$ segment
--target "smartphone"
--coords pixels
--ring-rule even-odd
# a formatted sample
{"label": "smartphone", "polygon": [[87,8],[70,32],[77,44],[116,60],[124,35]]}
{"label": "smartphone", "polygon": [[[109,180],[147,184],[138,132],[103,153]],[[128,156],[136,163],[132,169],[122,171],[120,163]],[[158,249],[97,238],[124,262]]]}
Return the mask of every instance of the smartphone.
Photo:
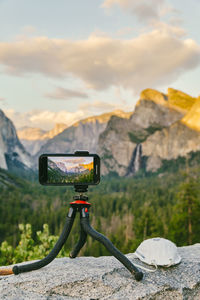
{"label": "smartphone", "polygon": [[96,154],[91,154],[83,152],[83,153],[79,152],[78,154],[42,154],[39,158],[39,182],[43,185],[97,185],[100,181],[100,157]]}

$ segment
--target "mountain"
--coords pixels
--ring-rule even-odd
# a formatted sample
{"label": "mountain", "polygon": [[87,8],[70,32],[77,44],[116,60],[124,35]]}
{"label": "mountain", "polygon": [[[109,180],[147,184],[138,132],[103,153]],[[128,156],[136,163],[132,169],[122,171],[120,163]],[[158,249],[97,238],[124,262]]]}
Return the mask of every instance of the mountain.
{"label": "mountain", "polygon": [[196,130],[196,131],[200,131],[200,97],[198,97],[198,98],[192,107],[189,111],[184,117],[181,121],[184,124],[190,128]]}
{"label": "mountain", "polygon": [[[155,90],[149,89],[142,91],[140,98],[136,105],[135,110],[132,114],[129,119],[125,119],[115,116],[110,119],[105,130],[100,134],[97,151],[102,159],[101,170],[104,175],[110,172],[115,172],[122,176],[129,176],[133,175],[141,169],[148,171],[157,171],[162,165],[163,160],[169,160],[178,158],[180,156],[185,156],[192,151],[196,151],[200,150],[200,132],[192,129],[199,124],[199,120],[196,114],[198,114],[199,100],[177,90],[170,88],[166,95]],[[193,124],[193,128],[188,127],[189,122]]]}
{"label": "mountain", "polygon": [[30,154],[25,150],[23,146],[19,140],[14,126],[11,120],[7,118],[2,110],[0,108],[0,168],[5,169],[13,170],[20,169],[24,169],[31,168],[32,164],[32,162]]}
{"label": "mountain", "polygon": [[17,134],[20,140],[28,140],[32,141],[36,140],[40,140],[44,139],[43,137],[46,133],[47,132],[39,128],[25,127],[23,127],[17,130]]}
{"label": "mountain", "polygon": [[67,128],[62,132],[46,142],[37,153],[35,156],[35,160],[37,160],[38,156],[43,153],[72,153],[76,150],[87,150],[92,153],[96,153],[99,136],[105,129],[109,120],[113,115],[118,116],[125,119],[129,118],[131,113],[127,113],[120,110],[115,111],[110,113],[107,113],[97,116],[90,117],[80,121]]}
{"label": "mountain", "polygon": [[52,138],[62,132],[67,126],[68,125],[61,123],[57,123],[53,129],[49,131],[45,131],[39,128],[25,127],[22,128],[17,130],[18,137],[25,148],[31,155],[35,155],[39,150],[43,144],[45,144],[47,140]]}
{"label": "mountain", "polygon": [[61,169],[63,172],[67,173],[68,171],[66,167],[65,163],[61,162],[56,162],[57,167]]}
{"label": "mountain", "polygon": [[[166,94],[152,89],[146,89],[142,91],[133,112],[126,113],[119,110],[113,112],[87,118],[76,123],[69,127],[65,128],[65,124],[57,125],[51,132],[44,132],[39,129],[25,128],[18,132],[23,142],[34,142],[35,148],[32,143],[32,153],[36,153],[34,156],[34,166],[38,161],[38,156],[43,153],[72,153],[76,150],[87,150],[91,153],[96,153],[100,155],[101,159],[101,174],[105,175],[114,172],[121,176],[132,176],[141,170],[148,172],[153,172],[157,171],[165,165],[167,160],[173,162],[185,157],[192,153],[198,153],[200,149],[200,98],[194,98],[178,90],[169,88]],[[0,157],[2,167],[6,168],[8,162],[14,160],[3,154]],[[7,149],[1,153],[11,153]],[[18,138],[16,144],[20,144]]]}
{"label": "mountain", "polygon": [[67,172],[67,170],[64,163],[57,163],[49,159],[48,160],[48,171],[54,172],[59,174],[61,176],[65,176]]}

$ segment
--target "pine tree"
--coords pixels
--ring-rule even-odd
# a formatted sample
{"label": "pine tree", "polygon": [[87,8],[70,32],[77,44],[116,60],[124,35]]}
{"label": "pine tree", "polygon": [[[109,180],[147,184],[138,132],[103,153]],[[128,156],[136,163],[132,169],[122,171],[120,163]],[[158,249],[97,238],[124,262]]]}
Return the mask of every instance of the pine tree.
{"label": "pine tree", "polygon": [[200,221],[200,208],[199,191],[199,187],[196,181],[192,178],[188,178],[187,181],[182,184],[179,191],[177,195],[177,203],[174,208],[174,215],[172,216],[172,220],[170,226],[170,235],[173,240],[179,245],[190,245],[198,241],[199,237],[200,227],[199,219]]}

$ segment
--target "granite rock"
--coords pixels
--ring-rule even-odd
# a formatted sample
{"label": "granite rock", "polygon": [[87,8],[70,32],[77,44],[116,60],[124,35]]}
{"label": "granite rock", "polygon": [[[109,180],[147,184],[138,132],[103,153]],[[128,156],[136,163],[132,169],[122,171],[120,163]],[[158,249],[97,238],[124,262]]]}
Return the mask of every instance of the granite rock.
{"label": "granite rock", "polygon": [[[168,268],[159,267],[156,272],[152,273],[144,271],[144,277],[142,281],[137,282],[127,269],[117,260],[113,256],[97,257],[79,257],[75,259],[65,258],[56,259],[49,265],[39,270],[21,274],[16,276],[15,275],[0,277],[0,299],[18,300],[33,299],[66,300],[95,299],[123,300],[140,299],[148,300],[175,299],[193,299],[195,300],[200,299],[200,244],[196,244],[191,246],[177,248],[182,258],[181,264]],[[126,255],[134,263],[143,264],[134,257],[133,252]]]}

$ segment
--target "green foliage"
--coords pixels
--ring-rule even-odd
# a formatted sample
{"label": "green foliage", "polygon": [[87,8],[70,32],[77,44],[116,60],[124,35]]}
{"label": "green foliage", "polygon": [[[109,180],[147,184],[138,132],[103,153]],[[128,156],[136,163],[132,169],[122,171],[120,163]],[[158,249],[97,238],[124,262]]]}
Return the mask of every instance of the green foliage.
{"label": "green foliage", "polygon": [[173,240],[176,240],[179,245],[184,245],[191,244],[199,242],[200,228],[200,222],[199,224],[200,216],[200,209],[199,188],[199,184],[192,178],[188,178],[186,182],[182,183],[180,186],[179,191],[176,196],[177,198],[177,204],[174,206],[172,220],[170,226],[170,234]]}
{"label": "green foliage", "polygon": [[131,142],[138,144],[145,141],[147,137],[147,136],[146,134],[142,132],[143,133],[137,132],[128,132],[129,138]]}
{"label": "green foliage", "polygon": [[[123,178],[109,174],[101,179],[101,183],[96,186],[90,186],[88,194],[91,205],[90,219],[92,226],[106,236],[124,253],[133,252],[142,240],[153,237],[159,236],[170,239],[180,246],[199,242],[200,230],[200,168],[196,166],[191,167],[189,159],[187,170],[177,168],[175,173],[164,172],[162,176],[134,177]],[[13,185],[8,188],[0,185],[0,264],[4,265],[27,260],[39,259],[47,255],[54,245],[63,228],[68,210],[69,204],[73,199],[74,192],[72,187],[52,187],[42,186],[34,182],[20,180],[20,185]],[[79,255],[110,255],[104,246],[88,237],[87,242],[81,251]],[[67,255],[79,238],[79,220],[78,215],[65,247],[60,255]],[[26,224],[19,227],[18,224]]]}
{"label": "green foliage", "polygon": [[158,124],[156,124],[151,126],[147,128],[146,129],[146,130],[149,136],[150,135],[154,133],[159,130],[159,131],[163,129],[163,127]]}
{"label": "green foliage", "polygon": [[[33,260],[40,259],[46,256],[51,250],[54,246],[57,240],[58,240],[58,236],[54,236],[49,234],[49,228],[47,224],[43,224],[43,231],[39,231],[36,233],[37,237],[34,241],[32,235],[32,228],[31,224],[19,224],[19,231],[21,232],[20,239],[19,243],[15,249],[5,241],[1,243],[0,248],[0,264],[2,265],[19,263],[20,262]],[[59,257],[68,256],[68,252],[62,249],[58,256]]]}
{"label": "green foliage", "polygon": [[7,265],[12,264],[13,261],[14,251],[13,247],[9,245],[7,241],[5,241],[1,243],[0,250],[0,265]]}
{"label": "green foliage", "polygon": [[153,125],[152,125],[147,128],[146,128],[142,131],[134,131],[128,132],[129,138],[131,142],[138,144],[145,141],[149,135],[153,134],[154,133],[159,130],[162,130],[163,128],[163,127],[157,124]]}

